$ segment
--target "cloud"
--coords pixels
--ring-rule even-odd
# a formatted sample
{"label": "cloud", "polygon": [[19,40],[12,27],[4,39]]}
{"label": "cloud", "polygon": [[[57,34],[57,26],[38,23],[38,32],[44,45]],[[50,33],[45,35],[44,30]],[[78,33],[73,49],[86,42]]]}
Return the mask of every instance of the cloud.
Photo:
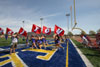
{"label": "cloud", "polygon": [[76,6],[82,8],[100,8],[100,0],[76,0]]}
{"label": "cloud", "polygon": [[[70,7],[68,5],[69,5],[74,2],[72,2],[73,0],[68,0],[66,1],[64,0],[60,2],[60,0],[59,1],[57,1],[57,3],[53,3],[53,5],[50,4],[54,1],[50,1],[48,2],[47,1],[45,2],[46,4],[44,4],[44,2],[41,3],[39,3],[40,1],[36,2],[36,4],[32,0],[30,1],[25,0],[25,2],[23,2],[23,0],[21,1],[21,0],[15,1],[15,0],[14,1],[12,0],[9,1],[8,0],[0,0],[0,27],[4,28],[4,29],[6,29],[6,27],[10,27],[12,30],[14,30],[14,31],[18,31],[20,27],[22,27],[23,26],[22,21],[25,21],[25,30],[28,31],[28,32],[31,31],[31,28],[32,28],[32,24],[35,24],[39,26],[41,26],[41,21],[40,21],[40,17],[43,17],[44,19],[42,24],[48,27],[51,27],[53,31],[54,30],[54,25],[57,24],[58,26],[62,27],[65,31],[67,31],[66,26],[67,25],[66,22],[67,22],[66,16],[65,17],[66,10],[68,6],[68,8]],[[99,17],[100,17],[99,11],[100,12],[100,4],[99,3],[100,3],[100,0],[76,0],[76,18],[77,18],[77,22],[78,22],[78,24],[77,27],[79,27],[85,30],[87,32],[90,30],[93,29],[93,30],[96,30],[99,29],[99,26],[100,26],[99,22],[100,20],[99,20]],[[80,31],[76,31],[75,33],[80,33]],[[30,4],[30,2],[32,1],[32,3]],[[66,2],[68,2],[67,5]],[[67,11],[70,11],[69,9]],[[49,6],[50,8],[47,7]],[[71,2],[71,3],[68,3]],[[48,6],[45,5],[48,5]],[[37,4],[38,3],[38,5]],[[39,5],[39,4],[41,4]],[[52,7],[54,7],[52,8]],[[59,3],[58,3],[59,2]],[[40,6],[41,5],[41,6]],[[58,6],[59,5],[59,6]],[[70,21],[69,21],[70,22]]]}
{"label": "cloud", "polygon": [[35,21],[38,19],[39,19],[39,18],[41,14],[41,12],[37,10],[39,9],[37,8],[28,8],[24,6],[18,5],[11,4],[13,3],[10,1],[0,1],[0,27],[4,28],[5,32],[6,31],[6,27],[12,28],[11,29],[15,32],[16,32],[20,29],[19,28],[23,26],[22,21],[26,21],[25,22],[27,28],[30,28],[30,25],[34,23],[35,24],[39,21]]}
{"label": "cloud", "polygon": [[61,13],[53,13],[55,14],[50,14],[46,16],[43,16],[43,18],[55,17],[56,16],[61,15]]}

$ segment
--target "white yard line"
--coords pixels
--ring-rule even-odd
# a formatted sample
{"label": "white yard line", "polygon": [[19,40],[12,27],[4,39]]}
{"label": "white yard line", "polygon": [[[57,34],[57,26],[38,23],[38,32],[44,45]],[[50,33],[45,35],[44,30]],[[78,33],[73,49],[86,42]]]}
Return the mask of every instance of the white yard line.
{"label": "white yard line", "polygon": [[70,40],[74,46],[79,54],[86,65],[86,67],[94,67],[84,54],[81,52],[79,48],[76,48],[78,47],[74,44],[76,43],[73,43],[73,42],[70,38]]}

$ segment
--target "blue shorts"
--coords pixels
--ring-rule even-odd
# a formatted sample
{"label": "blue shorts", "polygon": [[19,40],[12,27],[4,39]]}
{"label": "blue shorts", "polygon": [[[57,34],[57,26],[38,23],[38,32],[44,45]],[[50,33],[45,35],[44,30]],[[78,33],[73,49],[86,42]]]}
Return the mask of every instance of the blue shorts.
{"label": "blue shorts", "polygon": [[42,41],[40,40],[36,41],[40,44],[42,44]]}
{"label": "blue shorts", "polygon": [[32,39],[32,43],[35,43],[35,39]]}
{"label": "blue shorts", "polygon": [[29,42],[28,38],[27,40],[26,38],[26,42]]}
{"label": "blue shorts", "polygon": [[55,44],[59,44],[61,42],[59,40],[55,40]]}
{"label": "blue shorts", "polygon": [[46,43],[46,39],[44,38],[43,37],[42,42]]}

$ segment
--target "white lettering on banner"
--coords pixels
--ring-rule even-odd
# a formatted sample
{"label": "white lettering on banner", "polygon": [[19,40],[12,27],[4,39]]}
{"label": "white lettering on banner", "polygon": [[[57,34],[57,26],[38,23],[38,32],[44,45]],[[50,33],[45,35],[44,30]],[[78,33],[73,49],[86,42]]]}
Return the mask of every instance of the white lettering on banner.
{"label": "white lettering on banner", "polygon": [[23,34],[24,33],[24,29],[23,31],[19,34]]}
{"label": "white lettering on banner", "polygon": [[35,32],[40,28],[36,26],[35,31],[34,29]]}
{"label": "white lettering on banner", "polygon": [[47,28],[46,30],[45,28],[45,33],[49,33],[49,28]]}
{"label": "white lettering on banner", "polygon": [[64,30],[58,29],[57,29],[56,33],[59,34]]}

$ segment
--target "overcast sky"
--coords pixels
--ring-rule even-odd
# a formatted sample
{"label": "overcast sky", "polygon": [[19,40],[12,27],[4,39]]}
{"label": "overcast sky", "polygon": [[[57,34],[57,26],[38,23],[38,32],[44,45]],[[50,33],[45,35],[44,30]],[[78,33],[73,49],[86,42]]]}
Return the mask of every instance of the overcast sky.
{"label": "overcast sky", "polygon": [[[73,0],[0,0],[0,27],[4,29],[5,31],[6,27],[12,28],[11,29],[15,32],[17,32],[21,26],[22,28],[23,26],[22,21],[25,21],[24,28],[25,30],[29,32],[30,30],[31,32],[32,24],[37,24],[35,25],[41,26],[40,17],[43,17],[44,18],[43,22],[43,26],[44,25],[48,27],[51,27],[53,31],[54,29],[54,25],[56,24],[61,27],[66,31],[68,31],[67,28],[67,20],[66,13],[70,13],[70,7],[72,4],[72,12],[74,12],[73,9]],[[90,29],[91,30],[98,31],[96,30],[100,29],[100,0],[76,0],[76,20],[78,24],[77,27],[81,28],[87,32],[85,33],[88,33]],[[81,32],[77,30],[75,30],[74,29],[73,33],[77,34]],[[69,23],[70,21],[70,16],[69,18]],[[73,18],[73,22],[74,24],[74,20]]]}

